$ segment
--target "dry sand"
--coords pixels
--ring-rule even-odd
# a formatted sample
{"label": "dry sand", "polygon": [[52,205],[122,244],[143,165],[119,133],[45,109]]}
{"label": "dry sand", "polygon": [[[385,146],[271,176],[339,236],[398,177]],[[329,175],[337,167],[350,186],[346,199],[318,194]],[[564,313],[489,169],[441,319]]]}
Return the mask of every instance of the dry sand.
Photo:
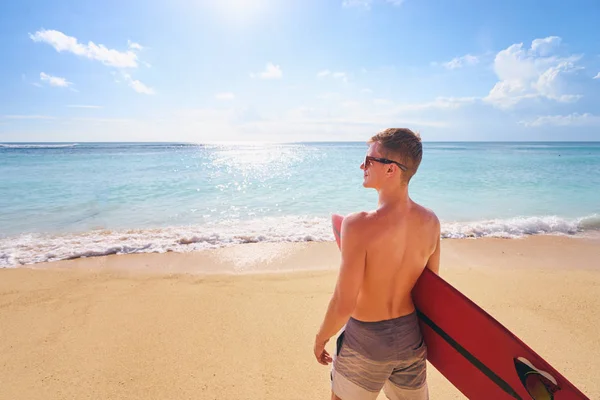
{"label": "dry sand", "polygon": [[[305,243],[301,244],[251,244],[189,254],[150,254],[106,257],[40,264],[32,268],[0,269],[0,399],[329,399],[329,368],[316,363],[312,351],[313,339],[323,316],[336,279],[339,254],[334,243]],[[443,240],[441,275],[503,323],[591,398],[600,399],[600,240],[539,236],[525,239]],[[430,365],[428,375],[432,399],[464,398]],[[252,273],[262,269],[272,272],[267,274]],[[316,271],[292,272],[304,269]]]}

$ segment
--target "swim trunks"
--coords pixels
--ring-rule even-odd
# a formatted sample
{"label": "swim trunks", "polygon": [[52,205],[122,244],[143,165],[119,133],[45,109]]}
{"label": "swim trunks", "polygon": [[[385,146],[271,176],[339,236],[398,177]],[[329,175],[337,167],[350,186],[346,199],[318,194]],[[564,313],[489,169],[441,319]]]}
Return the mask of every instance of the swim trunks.
{"label": "swim trunks", "polygon": [[428,400],[428,389],[426,381],[426,367],[427,349],[419,327],[417,314],[414,312],[408,315],[388,320],[373,322],[365,322],[350,318],[337,340],[336,351],[334,355],[331,376],[333,392],[343,400],[353,400],[376,399],[382,388],[389,399],[398,400]]}

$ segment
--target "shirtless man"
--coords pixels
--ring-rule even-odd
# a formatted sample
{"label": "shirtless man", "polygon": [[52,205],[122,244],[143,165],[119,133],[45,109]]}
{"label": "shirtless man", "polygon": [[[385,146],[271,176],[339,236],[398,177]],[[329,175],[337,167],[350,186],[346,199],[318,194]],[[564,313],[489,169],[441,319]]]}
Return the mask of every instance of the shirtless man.
{"label": "shirtless man", "polygon": [[[411,200],[408,191],[409,181],[416,172],[422,159],[422,145],[420,137],[408,129],[389,128],[372,137],[364,163],[360,166],[364,173],[363,187],[376,189],[379,195],[378,210],[351,214],[344,219],[341,230],[341,265],[336,286],[320,329],[315,338],[314,353],[319,363],[327,366],[331,361],[332,399],[352,400],[376,399],[382,388],[389,399],[428,399],[428,389],[426,381],[426,362],[427,350],[420,331],[411,291],[425,267],[439,274],[440,246],[440,223],[435,214]],[[325,349],[326,342],[344,327],[337,340],[336,353],[333,359]]]}

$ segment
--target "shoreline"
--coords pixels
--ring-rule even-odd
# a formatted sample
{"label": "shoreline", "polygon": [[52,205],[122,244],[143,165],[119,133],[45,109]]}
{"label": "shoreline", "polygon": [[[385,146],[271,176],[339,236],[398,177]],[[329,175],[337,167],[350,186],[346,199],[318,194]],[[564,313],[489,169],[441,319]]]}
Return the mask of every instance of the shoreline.
{"label": "shoreline", "polygon": [[[220,253],[236,252],[228,249],[245,248],[255,251],[252,247],[257,246],[259,251],[266,252],[267,257],[256,255],[256,258],[261,258],[266,261],[270,261],[269,254],[280,253],[288,248],[292,251],[296,248],[303,248],[307,246],[329,246],[336,242],[331,240],[284,241],[260,241],[244,243],[236,243],[224,244],[220,247],[200,249],[185,251],[118,253],[79,256],[65,259],[0,266],[0,270],[5,269],[19,268],[62,267],[72,262],[79,264],[81,260],[89,260],[119,257],[139,257],[151,255],[167,255],[176,259],[180,257],[186,258],[191,257],[198,257],[203,258],[206,254],[210,259],[212,254],[217,254],[217,261],[222,261],[218,255]],[[600,243],[600,232],[589,231],[575,234],[548,233],[540,234],[531,234],[518,237],[493,237],[489,236],[483,237],[442,238],[441,242],[467,242],[476,241],[485,243],[492,242],[517,241],[535,242],[550,240],[561,244],[563,239],[587,242],[591,241]],[[293,272],[288,270],[275,269],[262,271],[266,273],[276,272]],[[234,267],[230,273],[237,274],[244,273]],[[317,267],[304,270],[321,270],[330,268]],[[249,257],[245,255],[241,258],[248,265]],[[89,262],[104,265],[104,261]],[[122,264],[118,260],[115,264]],[[216,273],[213,271],[204,273]],[[253,273],[257,271],[249,271]]]}
{"label": "shoreline", "polygon": [[[255,243],[193,253],[140,254],[98,257],[0,269],[0,365],[10,366],[0,371],[1,399],[122,398],[200,398],[279,399],[329,398],[329,368],[318,364],[311,353],[314,336],[324,314],[337,277],[339,252],[334,242],[310,243]],[[514,333],[590,398],[600,398],[600,384],[596,378],[600,363],[600,241],[565,237],[535,236],[523,239],[443,239],[440,275]],[[428,375],[431,398],[456,399],[465,398],[429,364]],[[247,273],[258,266],[267,266],[276,273]],[[233,273],[202,273],[228,267]],[[298,270],[312,265],[325,267],[314,271]],[[326,347],[333,352],[334,338]]]}
{"label": "shoreline", "polygon": [[[197,224],[190,220],[188,225],[176,224],[158,227],[105,229],[100,226],[69,230],[60,230],[56,232],[18,233],[12,234],[0,233],[0,269],[51,261],[68,260],[84,257],[95,257],[116,254],[163,253],[169,252],[186,253],[253,243],[306,243],[334,241],[330,216],[289,216],[261,217],[248,220],[222,219],[218,221],[207,221]],[[442,222],[442,240],[503,238],[516,240],[536,236],[564,236],[578,238],[600,238],[600,215],[592,214],[584,217],[572,218],[552,216],[522,217],[454,222]]]}
{"label": "shoreline", "polygon": [[[140,265],[149,265],[149,257],[164,260],[164,268],[151,272],[180,273],[192,273],[210,275],[238,276],[248,274],[292,273],[327,271],[338,268],[339,252],[335,241],[282,242],[264,242],[232,244],[217,248],[181,252],[112,254],[43,262],[6,267],[3,269],[28,268],[34,269],[53,268],[82,268],[106,267],[125,270],[132,265],[134,270],[141,272]],[[475,265],[480,258],[484,264],[491,262],[497,267],[499,260],[487,260],[485,255],[477,251],[479,247],[494,251],[500,257],[512,248],[518,250],[517,254],[534,257],[528,268],[557,268],[557,256],[562,255],[562,251],[557,251],[557,246],[569,244],[569,250],[573,257],[577,257],[577,251],[595,243],[600,247],[600,235],[549,235],[541,234],[515,238],[497,238],[493,237],[473,238],[446,238],[441,240],[442,254],[447,250],[454,259],[461,256],[456,252],[469,249],[475,259],[466,263]],[[205,269],[194,269],[189,263],[203,264]],[[537,260],[544,256],[543,267]],[[585,263],[577,268],[590,269]],[[266,269],[258,269],[261,264]],[[316,258],[313,251],[319,252]],[[600,259],[600,250],[596,253]],[[312,266],[306,268],[306,263]]]}

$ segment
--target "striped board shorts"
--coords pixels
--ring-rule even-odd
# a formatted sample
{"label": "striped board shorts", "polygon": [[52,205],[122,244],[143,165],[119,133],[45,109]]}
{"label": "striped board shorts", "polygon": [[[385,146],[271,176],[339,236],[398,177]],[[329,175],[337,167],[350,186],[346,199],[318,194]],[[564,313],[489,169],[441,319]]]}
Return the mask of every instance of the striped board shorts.
{"label": "striped board shorts", "polygon": [[426,367],[427,349],[419,327],[417,314],[414,312],[408,315],[388,320],[373,322],[365,322],[350,318],[337,340],[336,351],[333,358],[333,365],[331,373],[332,390],[342,400],[351,400],[376,399],[382,388],[388,398],[394,400],[425,400],[429,398],[426,377]]}

